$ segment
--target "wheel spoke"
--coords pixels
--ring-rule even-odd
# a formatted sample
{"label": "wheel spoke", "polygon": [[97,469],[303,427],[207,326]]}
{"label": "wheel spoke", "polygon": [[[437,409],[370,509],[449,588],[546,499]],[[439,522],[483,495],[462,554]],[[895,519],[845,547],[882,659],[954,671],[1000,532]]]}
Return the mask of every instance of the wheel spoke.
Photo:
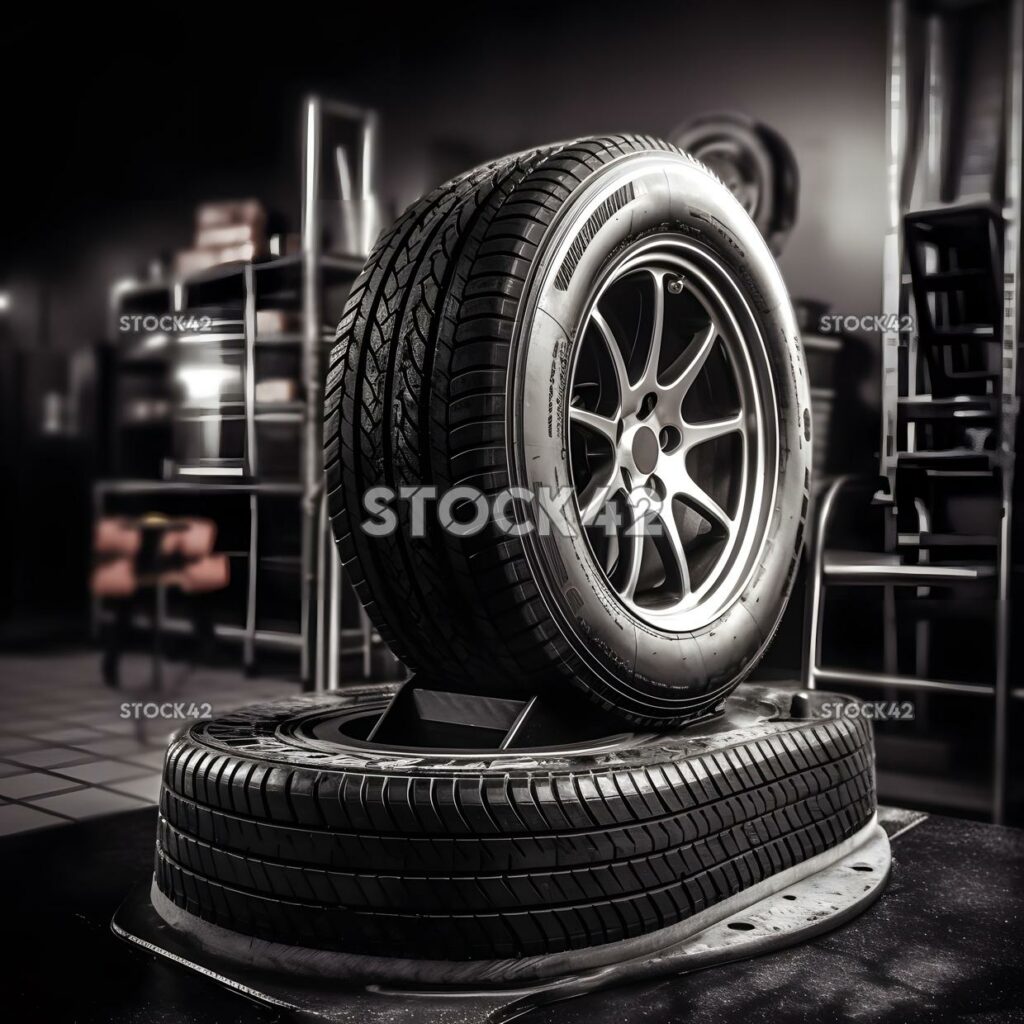
{"label": "wheel spoke", "polygon": [[745,436],[744,425],[744,416],[742,410],[733,415],[722,419],[695,423],[684,422],[682,431],[685,449],[689,450],[697,446],[727,435],[734,432],[742,432]]}
{"label": "wheel spoke", "polygon": [[606,538],[606,543],[605,556],[603,562],[603,566],[605,574],[610,576],[615,566],[620,553],[620,547],[619,538],[617,532],[613,532]]}
{"label": "wheel spoke", "polygon": [[662,510],[658,517],[661,528],[661,535],[659,548],[663,561],[667,558],[675,563],[679,576],[683,594],[689,593],[691,589],[688,561],[672,507],[672,500],[668,499],[663,505]]}
{"label": "wheel spoke", "polygon": [[656,387],[658,370],[664,333],[665,297],[665,272],[661,270],[651,270],[650,274],[653,280],[653,313],[651,335],[645,364],[641,379],[648,387]]}
{"label": "wheel spoke", "polygon": [[610,326],[601,313],[595,308],[591,315],[591,319],[603,341],[612,364],[617,386],[619,390],[619,407],[621,412],[625,404],[625,399],[631,388],[629,377],[620,347]]}
{"label": "wheel spoke", "polygon": [[712,519],[724,529],[730,536],[734,527],[734,521],[711,495],[693,479],[689,472],[683,469],[679,474],[672,489],[668,501],[673,496],[677,496],[693,506],[704,515]]}
{"label": "wheel spoke", "polygon": [[689,347],[694,351],[686,366],[670,384],[666,385],[665,389],[670,392],[681,402],[688,392],[702,370],[707,359],[713,349],[719,334],[718,324],[712,322],[705,330]]}
{"label": "wheel spoke", "polygon": [[579,406],[570,406],[569,413],[571,422],[601,435],[613,445],[617,439],[617,430],[618,424],[616,420],[589,411]]}
{"label": "wheel spoke", "polygon": [[582,525],[586,527],[591,525],[610,497],[617,473],[617,465],[613,462],[609,470],[599,476],[595,474],[588,483],[578,498]]}
{"label": "wheel spoke", "polygon": [[628,573],[620,593],[629,600],[634,599],[643,559],[644,530],[643,511],[639,502],[629,499],[630,521],[623,533],[619,551],[627,553],[629,558]]}

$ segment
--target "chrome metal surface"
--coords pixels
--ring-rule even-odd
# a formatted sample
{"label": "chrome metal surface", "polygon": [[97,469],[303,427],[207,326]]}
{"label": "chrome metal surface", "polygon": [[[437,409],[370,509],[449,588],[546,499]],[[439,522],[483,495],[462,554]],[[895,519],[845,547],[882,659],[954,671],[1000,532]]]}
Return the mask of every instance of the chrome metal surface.
{"label": "chrome metal surface", "polygon": [[620,601],[642,621],[669,632],[694,629],[712,620],[742,588],[750,568],[748,554],[765,530],[775,482],[775,458],[769,447],[778,431],[764,342],[739,293],[722,283],[729,275],[712,257],[666,239],[656,240],[627,255],[603,281],[592,299],[574,358],[568,413],[571,469],[577,509],[593,555]]}
{"label": "chrome metal surface", "polygon": [[[903,675],[895,671],[872,672],[859,669],[849,670],[823,665],[821,655],[824,621],[825,588],[829,581],[825,565],[829,532],[842,496],[856,490],[867,493],[874,491],[876,479],[845,475],[833,481],[816,510],[817,521],[809,547],[810,561],[810,592],[805,621],[805,660],[803,680],[805,688],[813,690],[822,685],[849,686],[958,694],[973,696],[995,696],[998,683],[962,682],[929,678],[921,673],[917,676]],[[1008,690],[1008,698],[1024,699],[1024,690]],[[920,525],[926,529],[929,523],[925,516]]]}

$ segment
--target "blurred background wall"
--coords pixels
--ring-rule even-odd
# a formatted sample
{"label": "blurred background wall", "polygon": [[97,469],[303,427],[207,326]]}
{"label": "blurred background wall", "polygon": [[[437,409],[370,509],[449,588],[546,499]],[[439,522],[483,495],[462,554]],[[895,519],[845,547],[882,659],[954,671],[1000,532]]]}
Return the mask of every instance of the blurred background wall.
{"label": "blurred background wall", "polygon": [[[150,29],[98,25],[73,14],[57,36],[32,19],[6,27],[3,40],[7,139],[17,141],[6,162],[12,196],[0,259],[0,279],[12,294],[11,328],[56,348],[76,347],[103,333],[108,284],[145,266],[157,254],[187,245],[195,203],[220,196],[256,195],[297,222],[296,170],[299,102],[308,91],[343,97],[379,111],[382,125],[381,191],[399,210],[429,187],[480,160],[553,139],[618,129],[665,135],[683,121],[706,110],[739,109],[779,129],[794,149],[801,173],[801,218],[781,263],[793,294],[827,300],[843,312],[874,313],[879,305],[884,218],[885,4],[876,0],[771,3],[697,0],[678,4],[443,5],[418,11],[378,5],[327,8],[266,26],[248,15],[176,19]],[[50,94],[45,117],[34,100]]]}
{"label": "blurred background wall", "polygon": [[[381,126],[380,194],[395,213],[431,186],[484,159],[553,139],[620,129],[668,136],[679,123],[707,110],[738,109],[779,129],[795,151],[801,174],[800,216],[781,265],[794,295],[826,301],[837,311],[869,315],[879,309],[884,202],[885,4],[853,0],[825,5],[801,0],[783,6],[700,0],[681,4],[446,5],[417,12],[375,5],[294,13],[269,27],[253,13],[170,20],[157,29],[100,23],[73,12],[57,34],[29,14],[4,31],[2,68],[7,106],[9,197],[0,256],[0,286],[7,298],[0,336],[33,352],[34,369],[9,412],[24,445],[39,433],[47,393],[68,388],[66,354],[86,349],[108,333],[108,288],[118,278],[143,275],[152,262],[188,245],[197,202],[257,195],[289,231],[298,229],[299,103],[310,92],[342,97],[379,111]],[[46,536],[44,560],[8,594],[22,617],[62,615],[85,604],[85,568],[81,516],[64,514],[79,489],[72,480],[91,471],[78,453],[58,458],[48,444],[31,478],[14,484],[3,515],[12,527]],[[64,528],[67,545],[51,542]]]}

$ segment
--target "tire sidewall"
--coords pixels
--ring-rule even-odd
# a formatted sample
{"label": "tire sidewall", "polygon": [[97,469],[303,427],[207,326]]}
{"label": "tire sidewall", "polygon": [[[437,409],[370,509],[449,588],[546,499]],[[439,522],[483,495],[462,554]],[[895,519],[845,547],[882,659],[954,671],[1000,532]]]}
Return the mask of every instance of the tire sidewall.
{"label": "tire sidewall", "polygon": [[776,162],[756,122],[742,115],[707,118],[681,133],[673,141],[684,151],[689,149],[691,141],[697,143],[706,142],[709,137],[726,138],[738,143],[743,147],[747,157],[755,165],[759,191],[758,204],[750,215],[759,231],[766,238],[770,237],[774,229],[773,211],[777,201],[778,183],[775,172]]}
{"label": "tire sidewall", "polygon": [[[331,742],[311,739],[304,727],[320,716],[352,711],[381,714],[396,691],[392,684],[380,684],[334,695],[313,695],[253,706],[184,727],[171,741],[168,759],[180,748],[187,751],[203,750],[227,759],[232,765],[239,761],[283,770],[304,769],[317,776],[333,773],[371,773],[400,778],[431,776],[504,779],[513,776],[567,772],[632,771],[639,768],[670,764],[696,757],[710,748],[739,745],[782,732],[835,728],[824,720],[823,708],[855,705],[853,699],[822,691],[810,693],[807,715],[796,720],[789,715],[790,695],[773,687],[749,684],[731,698],[725,715],[694,725],[683,732],[626,732],[572,747],[529,750],[455,752],[424,748],[403,749],[371,743]],[[845,732],[860,726],[862,720],[835,714],[837,726]]]}

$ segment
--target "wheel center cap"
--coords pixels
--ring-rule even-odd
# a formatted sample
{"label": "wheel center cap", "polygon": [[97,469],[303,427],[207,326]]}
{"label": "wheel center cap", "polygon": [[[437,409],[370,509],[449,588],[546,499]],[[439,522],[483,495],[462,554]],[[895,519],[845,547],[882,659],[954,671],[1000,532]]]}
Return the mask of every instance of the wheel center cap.
{"label": "wheel center cap", "polygon": [[657,436],[649,427],[642,427],[635,433],[632,443],[632,457],[637,470],[647,476],[653,472],[657,464],[660,448]]}

